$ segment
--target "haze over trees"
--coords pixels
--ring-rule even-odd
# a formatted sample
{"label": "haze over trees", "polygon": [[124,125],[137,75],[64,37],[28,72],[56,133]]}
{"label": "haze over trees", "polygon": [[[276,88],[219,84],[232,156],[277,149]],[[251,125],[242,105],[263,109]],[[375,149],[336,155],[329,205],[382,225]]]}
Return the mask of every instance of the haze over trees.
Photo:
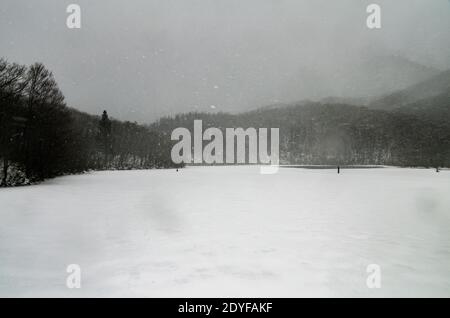
{"label": "haze over trees", "polygon": [[332,98],[319,102],[301,102],[288,105],[276,105],[236,115],[224,113],[189,113],[162,118],[151,126],[156,130],[169,132],[178,127],[186,127],[193,133],[193,121],[201,118],[205,130],[209,127],[226,128],[249,127],[262,128],[271,127],[280,128],[280,164],[309,164],[330,165],[347,164],[413,166],[438,167],[450,167],[450,72],[446,71],[413,86],[374,100],[366,107],[348,104]]}

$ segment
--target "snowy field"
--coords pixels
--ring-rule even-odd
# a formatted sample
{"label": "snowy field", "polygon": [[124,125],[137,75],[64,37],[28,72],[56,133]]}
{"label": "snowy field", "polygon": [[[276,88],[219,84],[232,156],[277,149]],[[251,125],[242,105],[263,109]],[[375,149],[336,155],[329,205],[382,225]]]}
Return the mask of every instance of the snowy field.
{"label": "snowy field", "polygon": [[[97,296],[204,297],[247,297],[355,296],[370,297],[393,296],[450,296],[450,171],[435,172],[431,169],[365,169],[343,170],[339,176],[335,170],[284,168],[274,175],[260,175],[258,167],[194,167],[176,171],[170,170],[99,172],[50,180],[40,185],[0,190],[0,296],[59,296],[66,297]],[[66,284],[66,266],[73,263],[81,266],[81,289],[67,289]],[[381,289],[369,289],[366,285],[366,266],[373,263],[381,266]]]}

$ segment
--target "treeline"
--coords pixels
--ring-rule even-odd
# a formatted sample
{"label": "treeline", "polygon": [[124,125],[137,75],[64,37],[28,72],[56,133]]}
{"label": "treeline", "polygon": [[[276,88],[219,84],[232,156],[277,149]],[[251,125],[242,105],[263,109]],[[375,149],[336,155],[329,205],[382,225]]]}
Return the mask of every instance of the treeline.
{"label": "treeline", "polygon": [[129,122],[122,122],[110,119],[106,111],[101,116],[93,116],[71,109],[65,104],[64,97],[50,71],[42,63],[36,63],[28,67],[0,59],[0,157],[1,177],[0,184],[4,186],[24,184],[69,173],[75,173],[93,169],[117,169],[160,168],[173,167],[170,156],[171,144],[170,139],[148,127]]}
{"label": "treeline", "polygon": [[151,126],[156,130],[169,132],[178,127],[185,127],[193,131],[193,119],[202,119],[204,129],[209,127],[226,128],[248,127],[261,128],[280,128],[280,164],[355,165],[380,165],[446,167],[450,167],[450,125],[445,125],[411,114],[378,110],[372,110],[367,108],[342,104],[326,104],[308,102],[289,106],[265,108],[236,115],[221,113],[190,113],[163,118]]}
{"label": "treeline", "polygon": [[175,166],[171,159],[171,134],[174,128],[185,127],[192,131],[194,120],[202,119],[204,131],[207,127],[228,128],[280,128],[280,163],[285,164],[351,164],[450,167],[450,122],[447,117],[450,113],[449,92],[444,84],[442,93],[389,111],[334,103],[327,104],[308,102],[279,107],[268,107],[236,115],[224,113],[189,113],[162,118],[150,126],[110,119],[106,111],[97,117],[67,107],[64,98],[51,72],[38,62],[28,67],[0,59],[0,184],[4,186],[24,184],[60,175],[90,170],[167,168]]}
{"label": "treeline", "polygon": [[78,164],[82,167],[88,167],[95,170],[110,169],[141,169],[162,168],[179,167],[171,162],[171,150],[173,143],[170,139],[170,136],[150,128],[150,127],[127,121],[124,122],[109,118],[105,110],[101,116],[94,116],[71,109],[70,111],[73,121],[73,126],[78,135],[77,139],[80,143],[77,150],[82,154],[77,157],[79,161]]}

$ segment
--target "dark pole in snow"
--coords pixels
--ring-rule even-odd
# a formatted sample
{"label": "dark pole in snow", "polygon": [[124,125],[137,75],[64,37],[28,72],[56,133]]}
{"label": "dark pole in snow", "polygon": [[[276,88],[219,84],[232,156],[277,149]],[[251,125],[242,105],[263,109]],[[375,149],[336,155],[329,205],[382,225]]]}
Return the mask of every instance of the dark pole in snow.
{"label": "dark pole in snow", "polygon": [[340,171],[340,166],[338,166],[337,168],[337,172],[339,175]]}

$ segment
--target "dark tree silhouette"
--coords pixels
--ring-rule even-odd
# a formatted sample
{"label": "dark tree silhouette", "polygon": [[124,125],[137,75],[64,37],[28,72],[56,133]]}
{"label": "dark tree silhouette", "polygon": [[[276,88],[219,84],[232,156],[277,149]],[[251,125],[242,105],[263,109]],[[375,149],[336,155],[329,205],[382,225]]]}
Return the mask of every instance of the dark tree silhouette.
{"label": "dark tree silhouette", "polygon": [[100,135],[103,151],[104,157],[103,166],[106,167],[108,166],[108,155],[110,154],[111,150],[111,131],[112,125],[107,113],[106,109],[102,115],[99,124]]}
{"label": "dark tree silhouette", "polygon": [[25,71],[25,67],[17,64],[9,64],[5,59],[0,59],[0,158],[3,158],[3,177],[0,182],[0,185],[7,185],[9,161],[14,159],[15,148],[18,146],[20,135],[20,128],[24,123],[23,117],[19,117],[15,109],[19,107],[21,95],[26,86]]}

